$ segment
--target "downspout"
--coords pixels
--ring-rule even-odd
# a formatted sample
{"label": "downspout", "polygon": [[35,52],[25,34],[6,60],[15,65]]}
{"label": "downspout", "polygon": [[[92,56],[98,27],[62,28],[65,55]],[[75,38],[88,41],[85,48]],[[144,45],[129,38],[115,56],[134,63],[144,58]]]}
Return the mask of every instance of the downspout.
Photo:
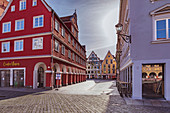
{"label": "downspout", "polygon": [[53,51],[54,47],[54,38],[53,34],[54,30],[54,10],[52,8],[52,44],[51,57],[51,72],[52,70],[51,77],[52,88],[53,90],[53,81],[54,83],[53,78],[54,80],[53,75],[53,69],[54,71],[53,66],[53,57],[54,49]]}

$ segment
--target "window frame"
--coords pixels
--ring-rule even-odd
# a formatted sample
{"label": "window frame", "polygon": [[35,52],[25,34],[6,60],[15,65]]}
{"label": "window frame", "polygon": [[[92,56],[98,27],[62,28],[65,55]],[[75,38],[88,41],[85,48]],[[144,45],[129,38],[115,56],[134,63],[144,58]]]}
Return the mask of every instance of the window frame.
{"label": "window frame", "polygon": [[11,12],[14,12],[15,10],[15,5],[12,5],[11,8]]}
{"label": "window frame", "polygon": [[[15,42],[14,40],[14,52],[21,51],[23,51],[24,50],[24,40],[16,40]],[[23,47],[21,50],[16,50],[16,43],[19,42],[19,49],[20,47],[20,42],[22,41],[23,46],[22,44],[22,48]]]}
{"label": "window frame", "polygon": [[[32,0],[32,6],[37,6],[37,1],[38,0],[33,1],[35,0]],[[35,3],[36,1],[36,4],[33,3]]]}
{"label": "window frame", "polygon": [[[61,54],[65,56],[65,47],[66,46],[62,45]],[[63,48],[64,48],[64,49],[63,50]]]}
{"label": "window frame", "polygon": [[[26,0],[20,0],[19,9],[19,11],[26,10],[26,3],[27,5]],[[21,9],[21,2],[25,2],[25,9]]]}
{"label": "window frame", "polygon": [[[15,31],[18,31],[26,29],[25,28],[25,19],[19,19],[20,20],[15,20]],[[17,29],[17,22],[21,22],[23,20],[24,24],[23,25],[23,29]],[[21,27],[21,26],[20,25],[20,27]]]}
{"label": "window frame", "polygon": [[69,33],[68,36],[68,42],[71,43],[71,37]]}
{"label": "window frame", "polygon": [[62,25],[62,34],[61,32],[62,37],[66,38],[65,37],[65,33],[66,35],[65,29]]}
{"label": "window frame", "polygon": [[[44,15],[40,15],[38,16],[34,16],[33,19],[33,28],[35,28],[44,27]],[[39,18],[42,17],[43,17],[43,19],[42,26],[39,26]],[[35,26],[35,18],[38,18],[38,26]]]}
{"label": "window frame", "polygon": [[[54,50],[58,52],[59,52],[60,43],[56,40],[55,39]],[[56,49],[56,43],[58,43],[58,47]]]}
{"label": "window frame", "polygon": [[[60,25],[57,19],[55,19],[55,30],[59,32],[60,26]],[[56,23],[57,23],[57,24],[56,25]]]}
{"label": "window frame", "polygon": [[[11,32],[11,21],[7,22],[4,22],[2,25],[2,33],[7,33]],[[9,31],[4,32],[6,31],[4,31],[4,26],[5,24],[9,24],[10,22],[10,27]]]}
{"label": "window frame", "polygon": [[68,50],[68,58],[71,59],[71,50]]}
{"label": "window frame", "polygon": [[[6,42],[2,42],[1,45],[1,53],[6,53],[10,52],[10,41]],[[9,44],[9,51],[3,51],[3,44]]]}
{"label": "window frame", "polygon": [[72,58],[73,62],[75,60],[74,56],[75,57],[74,51],[72,54]]}
{"label": "window frame", "polygon": [[[44,46],[43,41],[43,37],[38,37],[36,38],[32,38],[32,50],[38,50],[43,49],[43,44]],[[42,39],[42,47],[40,48],[35,48],[34,45],[34,40],[37,39]]]}

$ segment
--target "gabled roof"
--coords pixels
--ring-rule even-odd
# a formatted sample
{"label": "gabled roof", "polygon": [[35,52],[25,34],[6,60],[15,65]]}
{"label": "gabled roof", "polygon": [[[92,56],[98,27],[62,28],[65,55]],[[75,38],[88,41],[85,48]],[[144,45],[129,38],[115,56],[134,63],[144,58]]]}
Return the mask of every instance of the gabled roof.
{"label": "gabled roof", "polygon": [[163,13],[170,13],[170,3],[169,3],[165,5],[154,10],[155,11],[150,12],[150,15],[162,14]]}
{"label": "gabled roof", "polygon": [[91,55],[94,54],[98,59],[100,62],[100,59],[94,51],[93,50],[87,59],[88,60]]}
{"label": "gabled roof", "polygon": [[115,58],[113,54],[112,56],[112,53],[110,51],[109,49],[104,59],[102,62],[102,64],[104,60],[105,61],[106,58],[109,53],[110,53],[110,54],[113,58],[114,60]]}

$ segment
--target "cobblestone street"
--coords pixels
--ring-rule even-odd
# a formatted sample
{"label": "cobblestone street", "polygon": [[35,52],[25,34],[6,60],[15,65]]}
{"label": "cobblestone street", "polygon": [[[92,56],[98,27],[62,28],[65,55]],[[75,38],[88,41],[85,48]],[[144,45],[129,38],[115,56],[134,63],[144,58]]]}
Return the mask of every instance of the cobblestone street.
{"label": "cobblestone street", "polygon": [[126,102],[123,98],[118,95],[117,90],[115,90],[115,81],[102,81],[98,80],[96,81],[92,80],[88,80],[87,82],[80,83],[65,87],[60,88],[59,91],[53,90],[41,91],[35,92],[35,90],[30,90],[26,92],[22,92],[19,90],[8,90],[4,88],[0,88],[0,113],[120,113],[124,112],[129,113],[151,113],[149,112],[156,113],[168,113],[170,112],[170,108],[166,107],[157,106],[157,107],[150,106],[136,105],[126,104]]}

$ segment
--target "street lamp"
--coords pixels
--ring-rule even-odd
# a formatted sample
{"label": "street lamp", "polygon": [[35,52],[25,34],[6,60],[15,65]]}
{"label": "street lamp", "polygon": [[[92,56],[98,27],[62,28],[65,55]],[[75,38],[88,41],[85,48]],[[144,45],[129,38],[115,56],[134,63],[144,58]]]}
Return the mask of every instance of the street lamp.
{"label": "street lamp", "polygon": [[123,29],[123,25],[121,23],[117,23],[119,24],[115,25],[117,32],[118,36],[121,36],[123,40],[127,43],[131,43],[131,35],[121,34],[121,33]]}

